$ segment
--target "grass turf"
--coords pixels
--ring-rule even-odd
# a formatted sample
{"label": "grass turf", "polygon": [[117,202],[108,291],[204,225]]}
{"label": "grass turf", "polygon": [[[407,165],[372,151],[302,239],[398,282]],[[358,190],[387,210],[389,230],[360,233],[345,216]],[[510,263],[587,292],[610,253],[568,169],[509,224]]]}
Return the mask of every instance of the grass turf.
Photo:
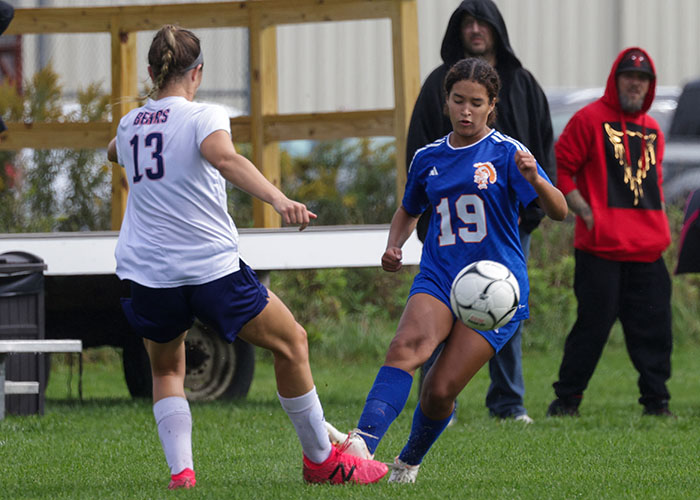
{"label": "grass turf", "polygon": [[[390,498],[415,499],[473,498],[556,499],[565,498],[654,499],[698,498],[700,479],[698,472],[700,405],[697,395],[697,361],[700,346],[674,352],[674,375],[669,384],[673,398],[671,406],[678,419],[643,417],[637,400],[636,373],[623,349],[607,349],[583,401],[580,418],[545,418],[560,357],[537,353],[525,353],[526,405],[536,424],[528,426],[514,421],[498,421],[488,417],[483,402],[489,378],[483,369],[461,395],[457,424],[446,431],[427,456],[415,485],[381,484],[363,487],[308,486],[301,480],[301,452],[291,426],[276,398],[272,369],[265,357],[258,363],[252,389],[246,401],[192,403],[194,423],[193,448],[198,484],[194,490],[167,492],[168,473],[148,401],[132,401],[128,396],[118,357],[109,350],[85,366],[83,403],[76,401],[77,376],[75,366],[68,395],[69,366],[54,361],[44,416],[8,416],[0,424],[1,498],[285,498]],[[337,366],[329,361],[312,359],[316,383],[329,421],[342,429],[354,426],[381,359]],[[378,450],[377,458],[389,462],[404,444],[416,402],[415,389],[404,412],[391,428]]]}

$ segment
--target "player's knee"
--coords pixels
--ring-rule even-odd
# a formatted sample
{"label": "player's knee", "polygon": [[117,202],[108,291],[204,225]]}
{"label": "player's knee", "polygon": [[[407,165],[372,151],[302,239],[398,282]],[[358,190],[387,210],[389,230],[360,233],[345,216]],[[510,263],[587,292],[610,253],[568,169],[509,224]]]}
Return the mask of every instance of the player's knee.
{"label": "player's knee", "polygon": [[387,362],[403,362],[408,364],[414,369],[418,368],[430,357],[435,346],[418,337],[412,337],[397,335],[391,340],[387,355]]}
{"label": "player's knee", "polygon": [[293,361],[299,361],[308,360],[308,347],[307,332],[296,320],[293,327],[288,334],[284,336],[276,353],[277,355]]}
{"label": "player's knee", "polygon": [[441,418],[451,413],[456,396],[455,391],[450,388],[447,384],[429,384],[424,387],[421,394],[421,405],[428,416],[437,416]]}
{"label": "player's knee", "polygon": [[175,377],[179,377],[182,371],[179,366],[175,365],[160,364],[155,366],[151,365],[152,378]]}

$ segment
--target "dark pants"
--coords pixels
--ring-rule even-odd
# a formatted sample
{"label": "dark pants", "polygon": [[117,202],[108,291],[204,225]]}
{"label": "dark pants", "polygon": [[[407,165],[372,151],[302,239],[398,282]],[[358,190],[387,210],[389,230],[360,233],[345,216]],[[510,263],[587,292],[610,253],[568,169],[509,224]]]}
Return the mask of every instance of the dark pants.
{"label": "dark pants", "polygon": [[553,384],[557,397],[564,400],[582,395],[592,376],[615,320],[620,319],[628,352],[634,366],[639,373],[640,404],[652,408],[665,406],[670,398],[666,385],[671,373],[672,336],[671,331],[671,287],[670,278],[663,259],[650,263],[610,261],[576,249],[575,254],[576,261],[574,289],[578,302],[578,317],[566,340],[563,359],[559,372],[559,380]]}

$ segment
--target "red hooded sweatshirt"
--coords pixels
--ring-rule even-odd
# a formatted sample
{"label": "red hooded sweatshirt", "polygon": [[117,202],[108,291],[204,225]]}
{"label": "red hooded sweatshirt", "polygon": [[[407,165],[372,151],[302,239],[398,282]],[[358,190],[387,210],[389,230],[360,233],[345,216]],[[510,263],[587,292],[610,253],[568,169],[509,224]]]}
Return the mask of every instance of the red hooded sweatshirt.
{"label": "red hooded sweatshirt", "polygon": [[623,112],[619,100],[616,81],[617,68],[627,53],[634,50],[642,52],[647,58],[655,75],[653,62],[646,52],[636,47],[621,51],[612,67],[603,97],[579,110],[568,123],[555,146],[558,186],[565,195],[577,188],[591,207],[595,226],[589,231],[580,216],[576,219],[574,247],[605,259],[620,261],[653,262],[658,259],[670,242],[669,224],[665,214],[662,187],[662,162],[664,150],[664,137],[656,120],[647,114],[655,95],[656,79],[652,79],[641,111],[631,114]]}

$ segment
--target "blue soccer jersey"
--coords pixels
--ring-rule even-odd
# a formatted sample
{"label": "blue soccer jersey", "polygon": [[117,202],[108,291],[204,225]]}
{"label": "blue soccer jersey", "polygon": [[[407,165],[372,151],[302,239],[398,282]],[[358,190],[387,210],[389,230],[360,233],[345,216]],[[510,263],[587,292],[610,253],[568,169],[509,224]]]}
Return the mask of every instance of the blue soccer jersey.
{"label": "blue soccer jersey", "polygon": [[[417,151],[410,166],[403,202],[404,210],[416,217],[430,206],[433,212],[424,243],[420,266],[411,294],[421,292],[430,293],[450,307],[449,295],[453,279],[464,266],[479,260],[494,260],[508,267],[517,279],[520,287],[520,306],[512,320],[521,320],[529,317],[528,306],[529,285],[525,258],[520,244],[518,228],[519,205],[527,206],[538,197],[531,184],[519,172],[514,159],[516,151],[528,149],[521,143],[493,129],[488,135],[476,143],[465,147],[455,148],[449,144],[449,135],[432,143]],[[551,183],[542,168],[538,163],[538,174]]]}

